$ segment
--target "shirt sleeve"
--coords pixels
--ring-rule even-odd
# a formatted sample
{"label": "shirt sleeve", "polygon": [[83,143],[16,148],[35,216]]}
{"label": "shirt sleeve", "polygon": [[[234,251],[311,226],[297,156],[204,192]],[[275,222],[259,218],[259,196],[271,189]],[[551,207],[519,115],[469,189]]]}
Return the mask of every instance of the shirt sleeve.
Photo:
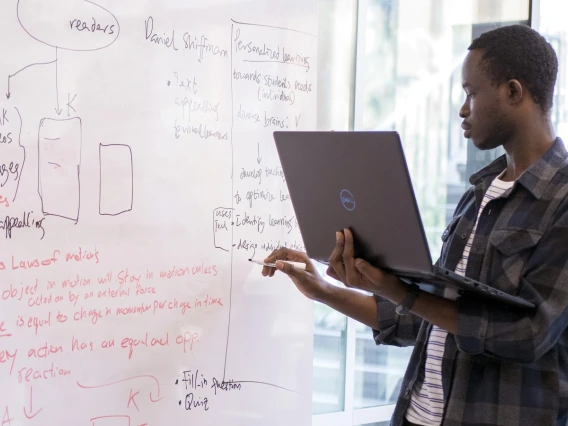
{"label": "shirt sleeve", "polygon": [[378,320],[379,328],[373,331],[373,336],[376,344],[383,344],[400,347],[411,346],[415,344],[422,321],[422,319],[411,313],[402,316],[397,314],[395,310],[396,306],[388,300],[375,295],[375,299],[377,304]]}
{"label": "shirt sleeve", "polygon": [[568,325],[568,238],[568,208],[564,207],[563,212],[542,237],[527,262],[521,279],[519,296],[537,305],[534,309],[510,308],[483,303],[478,299],[462,297],[457,301],[458,313],[458,328],[455,338],[459,349],[470,354],[484,354],[516,362],[529,363],[536,361],[556,345]]}

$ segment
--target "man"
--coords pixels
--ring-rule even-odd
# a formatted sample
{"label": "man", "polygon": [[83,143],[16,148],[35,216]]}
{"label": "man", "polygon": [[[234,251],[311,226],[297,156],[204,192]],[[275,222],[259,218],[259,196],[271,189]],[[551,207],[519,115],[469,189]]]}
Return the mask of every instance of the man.
{"label": "man", "polygon": [[[562,141],[555,137],[550,117],[558,64],[553,48],[535,31],[525,26],[516,25],[493,30],[473,41],[462,68],[463,86],[467,97],[460,111],[466,136],[481,150],[503,146],[506,154],[470,177],[472,186],[463,196],[448,227],[442,237],[444,243],[438,264],[532,302],[537,308],[529,310],[514,309],[472,297],[440,297],[416,290],[353,255],[353,235],[347,230],[337,234],[337,245],[331,256],[328,274],[350,287],[371,292],[373,297],[351,289],[331,285],[321,278],[305,254],[283,249],[275,251],[265,261],[289,260],[306,262],[307,270],[301,271],[283,262],[277,262],[277,268],[288,275],[304,295],[327,305],[373,328],[376,344],[415,345],[392,420],[392,425],[496,425],[534,426],[564,425],[568,417],[568,215],[568,154]],[[395,310],[398,305],[409,309],[411,313],[399,315]],[[264,267],[263,275],[274,275],[275,269]]]}

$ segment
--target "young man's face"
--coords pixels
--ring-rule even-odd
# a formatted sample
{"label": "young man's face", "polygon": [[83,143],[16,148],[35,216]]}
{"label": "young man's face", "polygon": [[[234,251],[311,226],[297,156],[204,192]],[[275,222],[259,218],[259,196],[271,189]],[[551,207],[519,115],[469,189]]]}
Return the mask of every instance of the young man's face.
{"label": "young man's face", "polygon": [[462,84],[467,97],[460,111],[460,116],[464,119],[462,125],[465,137],[471,140],[478,149],[485,150],[496,148],[512,138],[514,131],[514,126],[511,119],[507,114],[506,85],[496,86],[483,68],[481,62],[483,50],[472,50],[467,55],[462,68]]}

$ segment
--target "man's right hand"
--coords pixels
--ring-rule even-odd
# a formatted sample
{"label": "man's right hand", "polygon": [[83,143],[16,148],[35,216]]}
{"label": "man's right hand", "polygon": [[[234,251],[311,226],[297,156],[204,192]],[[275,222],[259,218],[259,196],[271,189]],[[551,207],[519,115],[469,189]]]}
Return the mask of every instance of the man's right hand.
{"label": "man's right hand", "polygon": [[[327,291],[331,285],[322,278],[309,258],[306,254],[286,248],[281,248],[272,252],[264,261],[266,263],[276,263],[276,268],[264,266],[262,272],[264,276],[273,277],[277,269],[289,276],[300,292],[312,300],[320,301],[324,298]],[[290,264],[280,261],[287,261],[300,262],[306,264],[306,269],[302,270],[295,267]]]}
{"label": "man's right hand", "polygon": [[[334,286],[322,278],[307,254],[285,248],[281,248],[275,251],[265,259],[265,263],[276,263],[278,269],[290,277],[300,292],[310,299],[321,302],[342,313],[374,329],[378,329],[378,321],[377,304],[374,297],[350,289]],[[339,279],[345,267],[342,257],[345,250],[345,239],[342,233],[337,234],[337,244],[329,263],[327,274],[335,279]],[[278,262],[283,260],[306,263],[306,270],[301,270],[285,262]],[[277,269],[271,267],[263,267],[262,275],[273,277]]]}

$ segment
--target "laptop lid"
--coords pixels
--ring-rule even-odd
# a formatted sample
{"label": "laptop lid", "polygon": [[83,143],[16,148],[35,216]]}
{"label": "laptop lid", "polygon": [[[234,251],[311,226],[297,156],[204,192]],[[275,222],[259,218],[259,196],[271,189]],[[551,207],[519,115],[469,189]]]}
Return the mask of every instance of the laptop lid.
{"label": "laptop lid", "polygon": [[347,228],[352,230],[356,239],[356,256],[364,258],[376,266],[391,272],[415,272],[428,275],[433,274],[432,262],[398,133],[388,132],[283,131],[274,133],[274,138],[307,254],[310,258],[323,262],[327,261],[335,245],[335,232]]}

